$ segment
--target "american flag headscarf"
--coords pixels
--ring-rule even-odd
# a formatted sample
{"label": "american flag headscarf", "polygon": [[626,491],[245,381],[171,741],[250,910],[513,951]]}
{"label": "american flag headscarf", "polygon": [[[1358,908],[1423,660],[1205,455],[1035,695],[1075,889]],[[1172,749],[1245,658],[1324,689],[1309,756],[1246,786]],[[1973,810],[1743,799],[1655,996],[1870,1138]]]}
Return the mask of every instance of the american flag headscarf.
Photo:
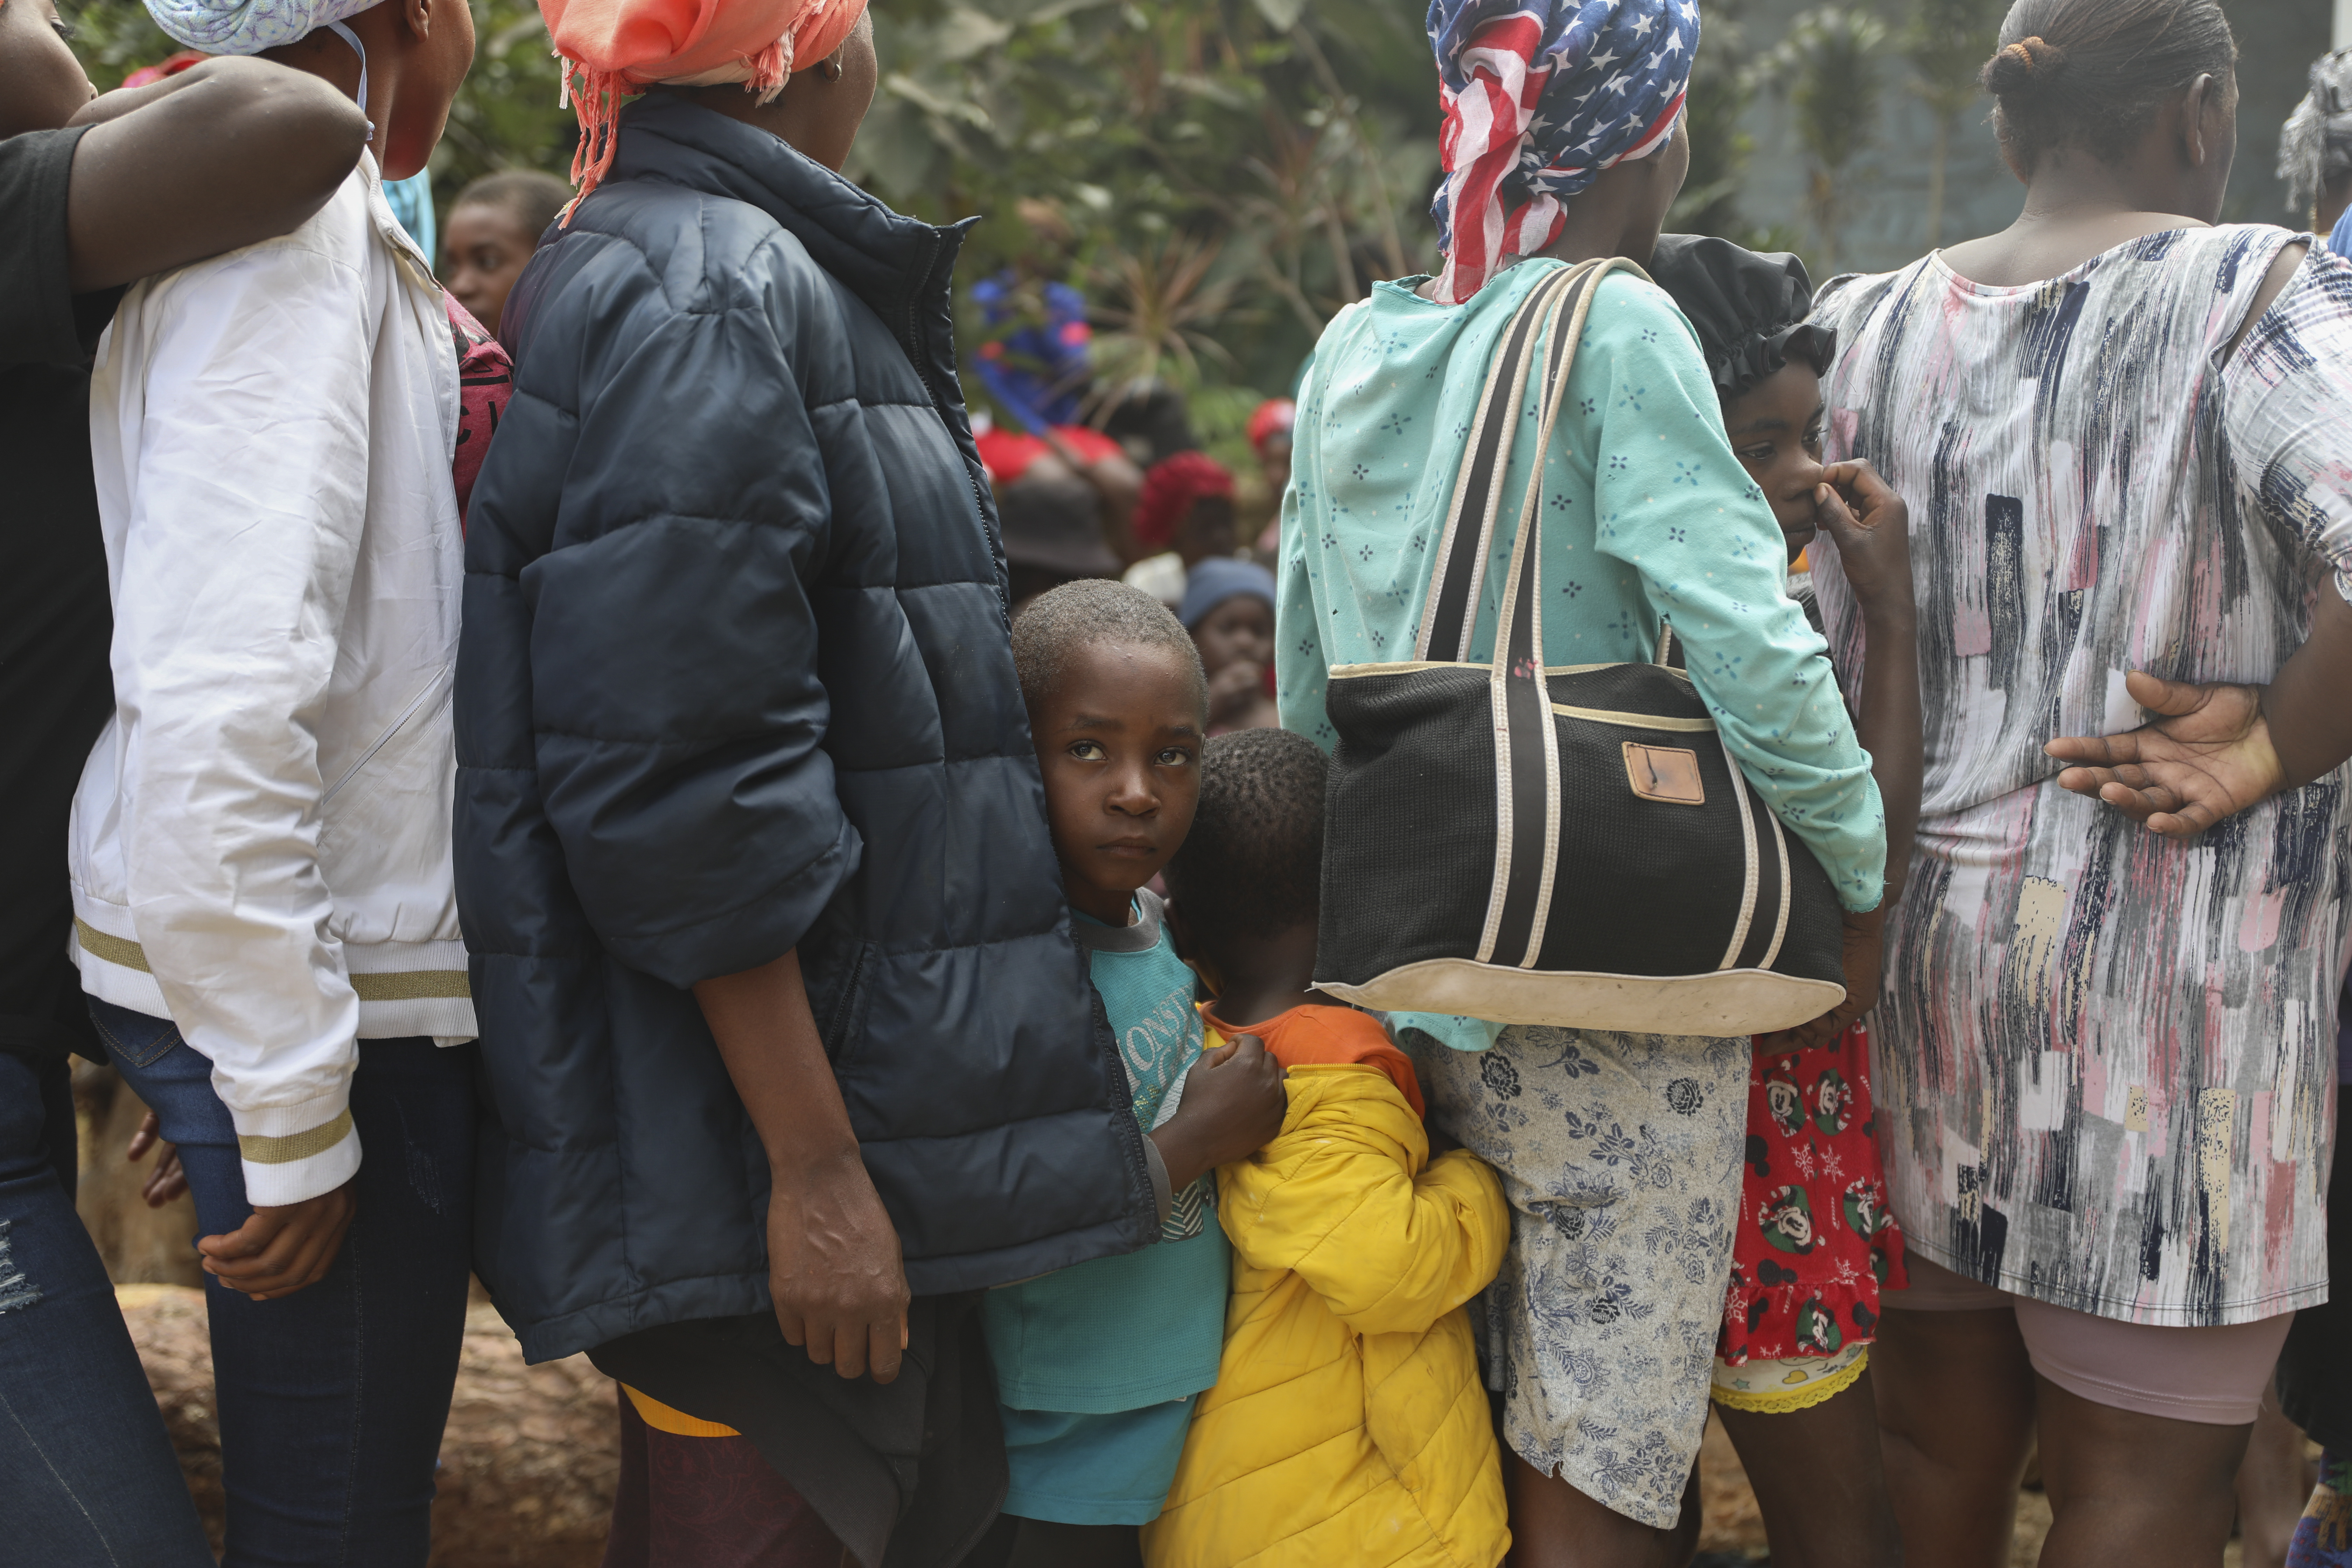
{"label": "american flag headscarf", "polygon": [[1537,254],[1557,237],[1564,222],[1564,203],[1614,164],[1651,154],[1667,142],[1680,119],[1700,30],[1696,0],[1432,0],[1426,21],[1441,77],[1443,178],[1432,205],[1446,261],[1434,292],[1441,303],[1468,300],[1512,257]]}

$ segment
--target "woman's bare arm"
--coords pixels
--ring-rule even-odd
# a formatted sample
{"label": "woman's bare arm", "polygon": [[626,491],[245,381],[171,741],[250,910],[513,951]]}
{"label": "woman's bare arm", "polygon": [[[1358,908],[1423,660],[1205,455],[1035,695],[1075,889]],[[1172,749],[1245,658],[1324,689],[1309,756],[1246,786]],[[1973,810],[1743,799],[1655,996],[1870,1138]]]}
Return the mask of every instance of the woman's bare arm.
{"label": "woman's bare arm", "polygon": [[70,285],[77,293],[104,289],[291,231],[318,211],[355,165],[370,128],[359,107],[320,79],[256,58],[215,58],[151,86],[95,98],[70,123],[92,125],[75,151],[68,212]]}
{"label": "woman's bare arm", "polygon": [[767,1232],[772,1299],[783,1337],[847,1379],[866,1374],[886,1384],[897,1376],[907,1341],[909,1298],[897,1234],[860,1157],[858,1145],[808,1003],[796,951],[756,968],[700,982],[693,989],[730,1076],[765,1148],[772,1177]]}

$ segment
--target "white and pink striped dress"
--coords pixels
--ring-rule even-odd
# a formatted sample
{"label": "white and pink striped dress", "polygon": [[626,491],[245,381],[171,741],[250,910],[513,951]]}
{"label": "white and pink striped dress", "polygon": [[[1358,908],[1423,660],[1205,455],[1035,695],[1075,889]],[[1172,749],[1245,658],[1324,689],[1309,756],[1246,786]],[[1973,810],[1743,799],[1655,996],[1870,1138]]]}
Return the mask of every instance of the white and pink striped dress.
{"label": "white and pink striped dress", "polygon": [[[1874,1017],[1876,1087],[1892,1203],[1912,1249],[1999,1288],[2110,1318],[2190,1327],[2250,1321],[2317,1302],[2326,1295],[2324,1197],[2334,1125],[2336,1007],[2352,913],[2352,807],[2343,770],[2179,843],[2058,787],[2042,743],[2055,735],[2112,733],[2143,721],[2123,687],[2130,668],[2191,681],[2266,681],[2304,638],[2315,593],[2338,591],[2352,563],[2352,268],[2317,247],[2231,358],[2221,360],[2289,233],[2262,226],[2168,230],[2116,247],[2045,283],[2001,289],[1968,282],[1934,254],[1896,273],[1832,280],[1815,310],[1841,336],[1827,386],[1832,456],[1867,458],[1910,502],[1926,726],[1924,807],[1909,885],[1890,925],[1885,998]],[[1858,691],[1862,621],[1826,538],[1815,546],[1815,582],[1840,673]]]}

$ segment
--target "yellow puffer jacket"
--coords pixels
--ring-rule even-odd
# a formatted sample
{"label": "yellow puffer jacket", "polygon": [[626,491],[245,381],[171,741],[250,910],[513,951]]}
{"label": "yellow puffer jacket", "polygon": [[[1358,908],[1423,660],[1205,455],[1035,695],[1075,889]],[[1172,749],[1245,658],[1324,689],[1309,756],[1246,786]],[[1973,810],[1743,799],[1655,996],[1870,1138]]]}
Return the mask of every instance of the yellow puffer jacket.
{"label": "yellow puffer jacket", "polygon": [[1496,1174],[1472,1154],[1455,1150],[1430,1162],[1423,1125],[1389,1077],[1365,1065],[1291,1068],[1284,1130],[1252,1159],[1219,1170],[1219,1215],[1234,1248],[1233,1289],[1218,1384],[1201,1398],[1165,1511],[1142,1534],[1149,1568],[1495,1568],[1509,1546],[1499,1460],[1464,1303],[1497,1273],[1509,1238],[1509,1213]]}

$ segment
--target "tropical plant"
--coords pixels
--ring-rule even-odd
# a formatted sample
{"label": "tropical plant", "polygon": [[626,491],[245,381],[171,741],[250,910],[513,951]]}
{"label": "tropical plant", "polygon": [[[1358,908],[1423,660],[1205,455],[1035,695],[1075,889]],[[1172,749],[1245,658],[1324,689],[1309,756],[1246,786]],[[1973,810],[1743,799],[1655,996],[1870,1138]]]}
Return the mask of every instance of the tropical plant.
{"label": "tropical plant", "polygon": [[1798,235],[1787,225],[1757,223],[1741,204],[1756,144],[1746,124],[1759,86],[1745,19],[1752,0],[1714,0],[1707,6],[1686,100],[1686,122],[1690,162],[1685,184],[1664,224],[1666,232],[1711,234],[1759,251],[1798,249]]}
{"label": "tropical plant", "polygon": [[1927,103],[1934,118],[1927,218],[1927,244],[1931,249],[1940,244],[1948,149],[1959,118],[1980,95],[1979,73],[1997,39],[2001,6],[1999,0],[1919,0],[1914,16],[1904,35],[1902,47],[1914,70],[1914,89]]}
{"label": "tropical plant", "polygon": [[[957,268],[964,282],[1009,274],[1012,312],[992,322],[966,298],[958,328],[968,354],[1034,316],[1046,280],[1078,285],[1093,316],[1097,410],[1139,381],[1165,381],[1188,395],[1197,433],[1221,456],[1245,458],[1243,425],[1258,397],[1286,392],[1326,321],[1381,280],[1427,268],[1437,258],[1427,202],[1437,174],[1437,87],[1417,5],[1371,0],[873,0],[883,79],[847,173],[898,208],[941,224],[977,216]],[[1743,127],[1760,86],[1776,82],[1796,105],[1801,140],[1814,158],[1812,216],[1825,257],[1834,257],[1838,186],[1877,116],[1872,60],[1885,29],[1860,12],[1811,12],[1759,70],[1744,26],[1754,0],[1710,0],[1690,95],[1692,175],[1669,223],[1763,248],[1795,248],[1786,230],[1759,228],[1739,204],[1753,142]],[[466,182],[501,167],[565,170],[577,137],[534,0],[472,0],[478,51],[431,167],[444,208]],[[101,88],[173,50],[137,0],[79,0],[81,57]]]}
{"label": "tropical plant", "polygon": [[1691,164],[1682,191],[1664,225],[1668,232],[1706,233],[1739,240],[1741,222],[1738,204],[1744,172],[1755,144],[1741,124],[1755,97],[1756,86],[1743,25],[1746,0],[1717,0],[1706,8],[1686,98],[1686,120]]}
{"label": "tropical plant", "polygon": [[1810,202],[1823,274],[1835,272],[1844,181],[1879,119],[1882,88],[1875,63],[1889,43],[1886,25],[1865,10],[1832,5],[1811,9],[1795,17],[1784,40],[1759,63],[1763,75],[1790,101],[1799,138],[1812,163]]}
{"label": "tropical plant", "polygon": [[1204,360],[1229,369],[1235,358],[1210,331],[1226,313],[1240,278],[1207,282],[1220,254],[1220,242],[1203,243],[1180,232],[1135,250],[1116,249],[1090,270],[1097,299],[1107,300],[1093,311],[1099,329],[1092,341],[1095,406],[1110,407],[1163,381],[1196,387],[1202,384]]}
{"label": "tropical plant", "polygon": [[[962,278],[1060,276],[1087,289],[1098,331],[1094,349],[1099,384],[1158,377],[1185,391],[1211,448],[1244,454],[1240,427],[1255,395],[1284,392],[1329,316],[1384,279],[1412,272],[1433,261],[1433,229],[1424,208],[1436,172],[1434,78],[1416,11],[1369,0],[879,0],[875,12],[884,81],[850,165],[852,175],[901,209],[938,222],[980,215],[958,268]],[[1017,214],[1023,197],[1050,199],[1067,234],[1047,234]],[[983,342],[1024,323],[970,315],[960,325],[964,342]]]}

